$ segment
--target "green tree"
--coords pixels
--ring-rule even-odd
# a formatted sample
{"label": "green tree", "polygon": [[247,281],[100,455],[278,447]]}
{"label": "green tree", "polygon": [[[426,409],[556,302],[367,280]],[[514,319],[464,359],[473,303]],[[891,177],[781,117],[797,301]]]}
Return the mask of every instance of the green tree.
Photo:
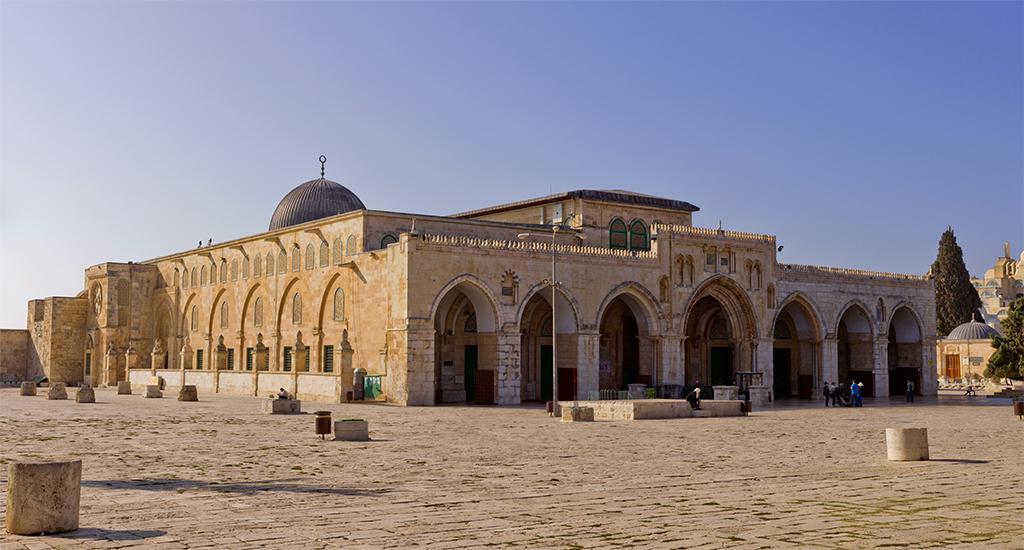
{"label": "green tree", "polygon": [[1024,379],[1024,298],[1019,298],[1010,304],[1007,317],[1001,321],[1002,336],[992,337],[991,345],[996,350],[990,358],[985,370],[985,376],[991,378],[1001,378]]}
{"label": "green tree", "polygon": [[971,283],[969,274],[964,263],[962,250],[957,243],[953,230],[949,227],[940,238],[937,257],[931,268],[931,273],[935,281],[937,328],[939,336],[943,337],[959,325],[971,321],[974,313],[982,306],[981,301],[977,291]]}

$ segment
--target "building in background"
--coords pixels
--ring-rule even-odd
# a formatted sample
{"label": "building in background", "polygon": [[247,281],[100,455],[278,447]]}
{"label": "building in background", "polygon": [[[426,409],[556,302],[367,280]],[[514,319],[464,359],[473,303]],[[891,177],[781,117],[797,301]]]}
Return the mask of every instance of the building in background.
{"label": "building in background", "polygon": [[971,281],[977,290],[982,302],[982,313],[985,322],[997,330],[1001,328],[1000,321],[1006,317],[1009,304],[1019,298],[1024,298],[1024,250],[1018,259],[1011,258],[1011,245],[1007,240],[1004,244],[1004,255],[996,259],[992,268],[985,271],[984,276],[980,278],[972,277]]}
{"label": "building in background", "polygon": [[989,359],[995,350],[991,344],[991,338],[1000,334],[996,329],[985,323],[972,321],[958,326],[945,337],[937,342],[938,372],[938,378],[949,382],[962,381],[973,381],[983,378],[985,368]]}
{"label": "building in background", "polygon": [[[775,236],[692,226],[697,207],[687,202],[620,190],[577,190],[445,216],[369,210],[351,190],[325,178],[300,184],[280,201],[265,232],[223,243],[176,252],[138,263],[102,263],[85,269],[81,294],[29,301],[27,330],[4,334],[5,356],[21,379],[44,375],[55,381],[109,386],[125,380],[144,385],[152,374],[212,392],[262,396],[283,387],[306,400],[342,401],[358,368],[387,401],[410,406],[462,401],[509,404],[550,399],[556,375],[560,399],[584,398],[639,383],[669,389],[692,383],[732,384],[742,379],[779,399],[811,398],[825,382],[864,382],[866,395],[902,395],[908,378],[926,395],[937,392],[934,283],[925,276],[779,263]],[[558,287],[553,300],[550,284],[553,254],[558,255]]]}

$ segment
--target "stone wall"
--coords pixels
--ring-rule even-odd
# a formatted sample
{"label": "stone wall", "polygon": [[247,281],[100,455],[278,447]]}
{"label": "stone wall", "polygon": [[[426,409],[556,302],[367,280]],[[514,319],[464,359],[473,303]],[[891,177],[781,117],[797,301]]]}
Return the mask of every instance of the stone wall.
{"label": "stone wall", "polygon": [[13,383],[30,379],[28,374],[29,356],[29,331],[25,329],[0,329],[0,381]]}
{"label": "stone wall", "polygon": [[84,297],[51,297],[41,300],[29,301],[28,322],[28,331],[29,337],[26,370],[25,375],[29,378],[42,374],[48,377],[51,382],[61,382],[69,384],[78,384],[84,381],[84,356],[86,336],[86,322],[88,310],[88,300]]}

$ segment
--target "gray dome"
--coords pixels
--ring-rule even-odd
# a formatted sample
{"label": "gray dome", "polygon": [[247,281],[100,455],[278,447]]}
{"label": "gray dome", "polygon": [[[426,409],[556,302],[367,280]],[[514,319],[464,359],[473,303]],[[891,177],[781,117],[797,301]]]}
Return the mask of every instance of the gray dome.
{"label": "gray dome", "polygon": [[269,227],[271,231],[351,211],[365,209],[364,205],[358,197],[348,189],[338,183],[321,177],[301,184],[285,195],[274,211]]}
{"label": "gray dome", "polygon": [[999,336],[1000,334],[997,330],[984,323],[972,321],[958,326],[949,333],[947,339],[952,340],[985,340],[990,339],[994,336]]}

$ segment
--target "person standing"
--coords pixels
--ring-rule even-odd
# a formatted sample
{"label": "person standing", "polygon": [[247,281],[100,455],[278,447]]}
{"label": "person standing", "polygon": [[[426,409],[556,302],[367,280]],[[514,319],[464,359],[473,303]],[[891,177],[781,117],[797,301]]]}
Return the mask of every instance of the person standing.
{"label": "person standing", "polygon": [[856,381],[853,381],[850,388],[850,396],[852,404],[856,407],[861,406],[860,399],[860,389]]}
{"label": "person standing", "polygon": [[906,400],[909,404],[914,402],[914,388],[915,390],[914,384],[912,380],[908,379],[906,383]]}
{"label": "person standing", "polygon": [[840,388],[837,383],[833,382],[830,389],[830,395],[833,407],[836,407],[840,405],[839,401],[840,393]]}
{"label": "person standing", "polygon": [[830,403],[831,396],[829,383],[825,382],[823,389],[823,395],[826,407],[828,407]]}

